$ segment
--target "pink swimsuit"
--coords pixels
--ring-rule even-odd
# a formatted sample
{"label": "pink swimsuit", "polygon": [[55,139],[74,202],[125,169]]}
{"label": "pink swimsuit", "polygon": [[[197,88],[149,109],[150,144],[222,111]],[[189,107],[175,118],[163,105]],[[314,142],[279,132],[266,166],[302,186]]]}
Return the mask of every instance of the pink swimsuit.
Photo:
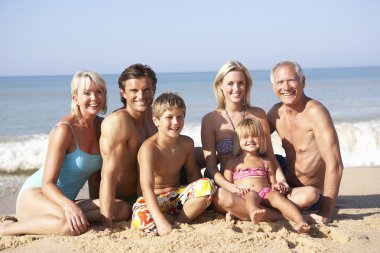
{"label": "pink swimsuit", "polygon": [[[264,163],[262,159],[260,158],[262,162],[262,167],[251,168],[249,167],[245,169],[241,170],[236,170],[236,167],[233,173],[233,181],[241,179],[248,177],[259,177],[268,178],[268,175],[267,170],[264,166]],[[264,187],[258,192],[257,192],[261,199],[265,198],[266,194],[272,191],[272,189],[268,187]]]}
{"label": "pink swimsuit", "polygon": [[243,170],[236,170],[236,166],[233,174],[233,181],[248,177],[262,177],[266,178],[268,177],[267,173],[267,169],[264,166],[264,161],[260,158],[262,162],[262,167],[251,168],[249,167]]}

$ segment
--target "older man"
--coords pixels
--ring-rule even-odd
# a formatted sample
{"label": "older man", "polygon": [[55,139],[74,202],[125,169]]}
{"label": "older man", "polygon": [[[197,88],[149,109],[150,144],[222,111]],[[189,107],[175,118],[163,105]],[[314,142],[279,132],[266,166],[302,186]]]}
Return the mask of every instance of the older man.
{"label": "older man", "polygon": [[328,110],[319,102],[309,97],[304,94],[305,82],[305,77],[299,64],[295,62],[284,61],[275,65],[271,72],[271,80],[274,92],[281,102],[273,106],[268,113],[268,118],[271,132],[276,131],[280,137],[286,154],[286,158],[280,157],[278,159],[284,171],[285,176],[291,188],[288,198],[292,201],[302,210],[317,210],[317,214],[311,215],[314,220],[319,223],[328,223],[334,210],[341,180],[343,168],[338,137]]}

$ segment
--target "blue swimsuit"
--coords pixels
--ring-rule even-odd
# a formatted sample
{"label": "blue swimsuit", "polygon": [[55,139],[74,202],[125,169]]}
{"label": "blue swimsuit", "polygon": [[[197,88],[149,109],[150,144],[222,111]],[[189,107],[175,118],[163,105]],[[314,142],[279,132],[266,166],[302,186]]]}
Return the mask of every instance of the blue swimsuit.
{"label": "blue swimsuit", "polygon": [[[76,149],[73,153],[66,154],[60,173],[57,183],[57,186],[65,196],[74,201],[78,194],[80,190],[92,174],[100,169],[102,165],[102,159],[101,155],[92,155],[84,152],[79,149],[78,143],[75,134],[74,130],[71,125],[67,122],[59,122],[56,126],[62,123],[68,124],[73,132],[76,143]],[[33,187],[42,187],[42,182],[43,172],[44,168],[41,168],[28,178],[22,187],[19,193],[19,196],[25,189]]]}
{"label": "blue swimsuit", "polygon": [[227,139],[223,139],[216,142],[215,147],[218,154],[219,155],[228,155],[233,153],[233,139],[225,138]]}

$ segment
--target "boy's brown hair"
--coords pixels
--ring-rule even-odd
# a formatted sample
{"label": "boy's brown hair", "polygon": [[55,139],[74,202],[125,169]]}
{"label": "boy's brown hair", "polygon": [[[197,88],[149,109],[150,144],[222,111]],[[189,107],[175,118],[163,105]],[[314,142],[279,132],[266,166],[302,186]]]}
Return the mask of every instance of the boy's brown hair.
{"label": "boy's brown hair", "polygon": [[186,110],[186,106],[184,100],[177,93],[169,92],[165,92],[167,93],[163,93],[158,97],[157,97],[152,106],[152,113],[154,117],[158,119],[162,116],[165,111],[170,110],[174,108],[183,109],[184,111],[184,115],[185,117]]}

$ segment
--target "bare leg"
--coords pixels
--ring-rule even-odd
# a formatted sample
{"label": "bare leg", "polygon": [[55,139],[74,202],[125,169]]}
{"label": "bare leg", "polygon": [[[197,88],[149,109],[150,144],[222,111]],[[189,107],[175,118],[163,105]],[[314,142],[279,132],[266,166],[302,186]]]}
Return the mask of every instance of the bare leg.
{"label": "bare leg", "polygon": [[[101,221],[102,217],[101,213],[100,212],[100,204],[98,199],[94,200],[81,200],[75,203],[83,210],[83,211],[87,219],[90,223],[99,222]],[[131,215],[131,208],[128,203],[124,201],[116,199],[115,202],[115,209],[114,213],[115,221],[123,221],[128,220]]]}
{"label": "bare leg", "polygon": [[293,188],[291,192],[287,195],[287,198],[291,201],[297,206],[299,210],[305,210],[314,204],[319,200],[320,192],[317,188],[310,186],[304,186],[302,187],[297,187]]}
{"label": "bare leg", "polygon": [[16,208],[16,212],[19,222],[7,223],[2,226],[1,225],[0,234],[3,235],[38,234],[50,234],[73,235],[73,232],[71,232],[67,223],[63,209],[45,197],[42,193],[40,188],[32,188],[24,191],[19,198]]}
{"label": "bare leg", "polygon": [[[214,210],[225,215],[227,212],[241,220],[247,221],[251,220],[249,212],[246,208],[245,204],[245,200],[243,198],[236,195],[223,188],[219,188],[217,192],[213,195],[213,203]],[[260,221],[272,221],[283,220],[284,218],[280,213],[272,209],[270,209],[260,206],[260,208],[266,210],[265,214]]]}
{"label": "bare leg", "polygon": [[259,205],[259,198],[258,194],[254,191],[250,191],[245,195],[243,197],[245,201],[246,209],[247,209],[249,213],[250,219],[254,224],[258,224],[264,216],[266,212],[266,210],[265,209],[261,209]]}
{"label": "bare leg", "polygon": [[182,210],[177,219],[178,224],[179,223],[187,223],[193,220],[197,217],[207,208],[210,196],[206,196],[202,197],[198,197],[193,199],[189,199],[184,205]]}
{"label": "bare leg", "polygon": [[273,207],[281,211],[281,212],[284,216],[290,220],[294,221],[296,224],[295,228],[298,232],[303,233],[307,233],[310,229],[310,227],[296,206],[283,195],[280,193],[276,191],[272,191],[268,193],[267,194],[264,200],[264,203]]}

